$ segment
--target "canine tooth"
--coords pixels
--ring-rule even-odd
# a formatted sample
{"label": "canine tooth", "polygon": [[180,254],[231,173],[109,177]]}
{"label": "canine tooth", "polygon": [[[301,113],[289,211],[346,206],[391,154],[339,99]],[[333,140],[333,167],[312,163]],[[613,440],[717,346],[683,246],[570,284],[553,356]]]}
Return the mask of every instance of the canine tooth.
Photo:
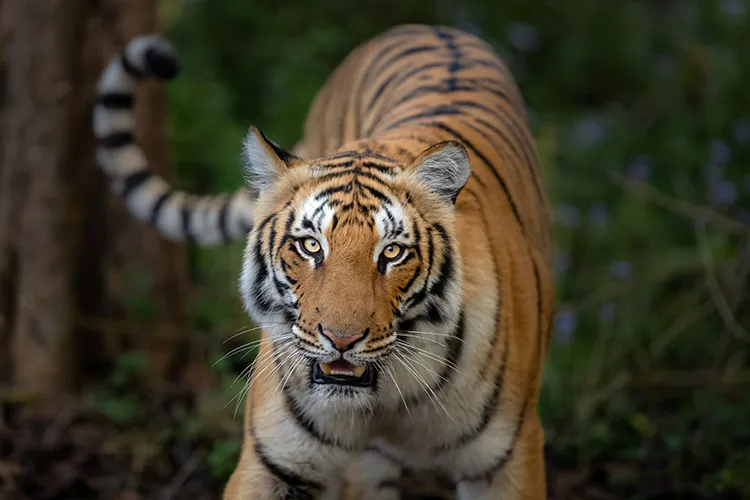
{"label": "canine tooth", "polygon": [[366,367],[364,366],[355,366],[353,372],[354,376],[358,377],[362,377],[366,371]]}
{"label": "canine tooth", "polygon": [[319,366],[321,370],[324,374],[329,375],[332,373],[332,368],[331,363],[320,363]]}

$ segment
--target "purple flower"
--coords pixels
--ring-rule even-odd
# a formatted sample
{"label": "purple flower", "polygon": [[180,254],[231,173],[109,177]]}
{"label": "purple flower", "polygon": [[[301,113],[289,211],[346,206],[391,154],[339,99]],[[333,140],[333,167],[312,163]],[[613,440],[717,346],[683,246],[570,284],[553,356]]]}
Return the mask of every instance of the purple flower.
{"label": "purple flower", "polygon": [[710,186],[714,185],[722,181],[724,174],[724,167],[717,163],[708,163],[704,168],[704,179],[706,183]]}
{"label": "purple flower", "polygon": [[555,252],[553,265],[556,273],[561,274],[566,272],[570,269],[572,262],[571,256],[568,252],[564,251]]}
{"label": "purple flower", "polygon": [[603,141],[606,135],[605,127],[601,120],[593,118],[589,118],[575,124],[571,133],[572,137],[571,139],[577,146],[588,147],[595,146]]}
{"label": "purple flower", "polygon": [[527,23],[514,23],[509,26],[508,33],[508,39],[511,45],[512,45],[522,52],[528,52],[536,50],[538,48],[540,41],[540,37],[537,29],[533,26]]}
{"label": "purple flower", "polygon": [[615,303],[611,302],[607,302],[602,305],[600,311],[600,320],[607,323],[613,321],[616,313],[616,307]]}
{"label": "purple flower", "polygon": [[600,226],[605,226],[608,221],[609,217],[609,213],[608,209],[606,205],[602,203],[594,203],[589,209],[588,214],[589,218],[595,225]]}
{"label": "purple flower", "polygon": [[738,17],[743,15],[745,11],[745,4],[744,0],[722,0],[721,5],[722,10],[725,15],[731,17]]}
{"label": "purple flower", "polygon": [[640,154],[634,157],[627,169],[627,175],[632,178],[643,182],[647,182],[651,178],[652,164],[651,158],[648,155]]}
{"label": "purple flower", "polygon": [[577,227],[580,223],[580,219],[581,219],[579,210],[574,206],[567,204],[562,204],[557,207],[556,214],[556,218],[557,222],[564,226],[573,227]]}
{"label": "purple flower", "polygon": [[577,314],[571,311],[562,311],[556,315],[555,320],[554,337],[556,342],[562,344],[567,344],[571,341],[577,327]]}
{"label": "purple flower", "polygon": [[732,205],[738,199],[738,194],[736,186],[732,182],[721,180],[710,185],[708,191],[708,197],[711,203],[722,206]]}
{"label": "purple flower", "polygon": [[728,145],[724,141],[718,140],[712,140],[710,147],[710,156],[711,162],[720,165],[726,165],[731,159],[731,151]]}
{"label": "purple flower", "polygon": [[743,118],[736,121],[733,126],[733,136],[735,141],[740,144],[744,145],[750,142],[750,119]]}
{"label": "purple flower", "polygon": [[632,276],[633,272],[633,267],[631,263],[626,261],[615,261],[610,265],[609,270],[610,274],[616,279],[621,281],[625,281],[629,280]]}

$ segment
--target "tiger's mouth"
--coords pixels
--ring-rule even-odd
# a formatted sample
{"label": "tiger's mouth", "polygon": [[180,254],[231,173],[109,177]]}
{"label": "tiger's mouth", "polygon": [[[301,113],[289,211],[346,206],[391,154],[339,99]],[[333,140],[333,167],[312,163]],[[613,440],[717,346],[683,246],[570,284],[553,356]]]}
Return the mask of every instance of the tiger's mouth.
{"label": "tiger's mouth", "polygon": [[314,365],[312,377],[314,383],[321,384],[328,384],[343,385],[359,387],[368,387],[372,385],[374,381],[374,372],[372,368],[368,366],[361,366],[355,365],[343,359],[339,359],[329,363],[319,363]]}

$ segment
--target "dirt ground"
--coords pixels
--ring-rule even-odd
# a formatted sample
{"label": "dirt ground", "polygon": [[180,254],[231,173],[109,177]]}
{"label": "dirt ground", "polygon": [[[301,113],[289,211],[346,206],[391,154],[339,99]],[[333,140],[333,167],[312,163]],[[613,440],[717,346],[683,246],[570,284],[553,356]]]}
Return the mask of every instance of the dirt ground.
{"label": "dirt ground", "polygon": [[[173,435],[154,433],[153,427],[168,429],[175,424],[171,419],[175,408],[189,405],[187,401],[176,396],[169,401],[161,400],[157,406],[164,411],[154,416],[151,430],[120,426],[76,402],[36,405],[0,401],[0,500],[70,500],[105,499],[111,500],[172,499],[206,500],[220,498],[223,481],[213,477],[207,463],[212,444],[208,438],[177,438]],[[623,498],[656,499],[719,499],[716,495],[708,495],[681,485],[668,477],[663,471],[645,469],[638,464],[608,463],[594,469],[579,470],[563,463],[550,448],[548,453],[549,499],[609,500]],[[404,488],[405,498],[434,499],[451,498],[445,494],[446,486],[438,480],[429,480],[426,487],[423,479],[406,474]],[[741,498],[727,493],[722,499]]]}

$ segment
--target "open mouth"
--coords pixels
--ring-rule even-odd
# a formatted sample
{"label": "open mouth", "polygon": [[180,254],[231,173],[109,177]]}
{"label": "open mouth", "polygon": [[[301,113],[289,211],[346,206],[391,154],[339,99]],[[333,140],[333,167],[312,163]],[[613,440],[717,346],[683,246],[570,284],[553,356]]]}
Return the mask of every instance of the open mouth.
{"label": "open mouth", "polygon": [[374,380],[374,374],[372,369],[368,366],[357,366],[343,359],[339,359],[332,362],[315,364],[313,368],[313,382],[320,384],[332,384],[365,387],[372,385]]}

